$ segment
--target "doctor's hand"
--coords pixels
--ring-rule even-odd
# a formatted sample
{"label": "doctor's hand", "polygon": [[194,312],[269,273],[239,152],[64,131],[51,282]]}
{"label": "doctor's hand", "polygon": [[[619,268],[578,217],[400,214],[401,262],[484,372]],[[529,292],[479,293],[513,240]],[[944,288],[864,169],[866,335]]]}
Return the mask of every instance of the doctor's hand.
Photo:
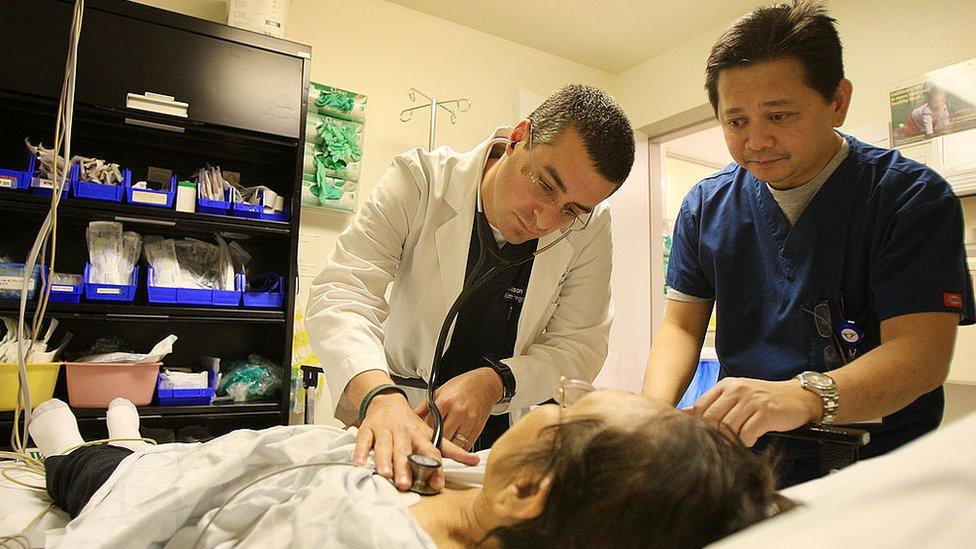
{"label": "doctor's hand", "polygon": [[[465,373],[452,378],[435,391],[435,401],[443,417],[443,438],[467,450],[472,447],[484,428],[494,405],[500,401],[504,393],[504,386],[498,374],[492,368],[482,367]],[[433,418],[425,401],[416,410],[417,415],[427,421],[428,425],[433,426]]]}
{"label": "doctor's hand", "polygon": [[[368,408],[365,418],[359,428],[353,458],[356,465],[365,465],[370,449],[374,450],[375,469],[380,475],[393,480],[397,488],[402,491],[409,490],[413,481],[408,456],[412,453],[430,456],[440,460],[442,453],[431,443],[432,430],[414,411],[404,397],[397,393],[375,395]],[[468,465],[478,464],[479,458],[462,450],[445,439],[442,443],[443,456]],[[439,492],[445,486],[443,472],[439,468],[432,477],[431,488]]]}
{"label": "doctor's hand", "polygon": [[741,378],[724,378],[698,400],[690,411],[731,440],[752,447],[757,439],[768,432],[780,432],[792,430],[820,420],[823,412],[821,399],[816,395],[802,388],[797,380],[779,381],[769,381]]}

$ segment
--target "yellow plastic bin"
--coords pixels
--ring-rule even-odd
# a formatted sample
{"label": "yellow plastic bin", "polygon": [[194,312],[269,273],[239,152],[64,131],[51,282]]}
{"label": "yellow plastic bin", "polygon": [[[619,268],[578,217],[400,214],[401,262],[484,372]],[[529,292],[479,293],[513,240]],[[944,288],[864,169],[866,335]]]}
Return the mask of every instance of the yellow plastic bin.
{"label": "yellow plastic bin", "polygon": [[[52,398],[59,371],[62,363],[47,363],[27,364],[28,385],[30,390],[32,407]],[[0,363],[0,411],[10,411],[15,409],[19,389],[18,374],[19,368],[17,364],[5,363]]]}
{"label": "yellow plastic bin", "polygon": [[161,363],[136,364],[132,363],[76,363],[68,362],[66,366],[67,387],[69,403],[74,408],[107,408],[111,401],[119,396],[125,398],[137,406],[144,406],[151,403],[156,385],[157,376]]}

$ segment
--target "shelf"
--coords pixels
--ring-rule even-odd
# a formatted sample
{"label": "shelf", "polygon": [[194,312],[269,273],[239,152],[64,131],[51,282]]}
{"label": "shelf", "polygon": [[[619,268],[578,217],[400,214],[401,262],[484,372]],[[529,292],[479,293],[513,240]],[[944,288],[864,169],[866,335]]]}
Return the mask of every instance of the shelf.
{"label": "shelf", "polygon": [[[281,415],[280,402],[260,402],[239,404],[232,403],[224,404],[189,406],[144,406],[138,407],[138,412],[141,419],[146,419],[170,417],[193,418],[259,416],[277,417]],[[94,421],[104,421],[107,409],[98,409],[71,408],[79,422]],[[10,424],[13,420],[13,411],[0,412],[0,424]]]}
{"label": "shelf", "polygon": [[[118,221],[130,226],[144,226],[165,227],[172,230],[186,230],[205,233],[222,232],[289,236],[291,232],[290,222],[262,220],[181,212],[169,209],[138,205],[73,198],[62,200],[58,209],[59,218],[71,218],[87,220],[97,220]],[[38,196],[23,192],[3,190],[0,194],[0,211],[26,212],[44,216],[50,208],[50,197]]]}
{"label": "shelf", "polygon": [[[261,402],[238,404],[234,403],[190,406],[143,406],[137,407],[140,418],[146,419],[150,418],[171,416],[192,417],[230,416],[237,415],[272,414],[277,415],[281,413],[280,408],[281,404],[277,402]],[[106,409],[96,409],[72,408],[73,413],[79,420],[92,419],[104,419],[107,411]]]}
{"label": "shelf", "polygon": [[[68,318],[116,321],[131,321],[135,320],[152,322],[185,321],[208,322],[238,321],[245,322],[285,323],[286,317],[282,310],[220,308],[212,307],[193,307],[127,304],[113,302],[95,303],[90,301],[77,304],[48,303],[47,314],[61,319]],[[0,301],[0,314],[17,314],[19,310],[19,301]],[[29,301],[27,314],[33,317],[33,311],[36,306],[36,301]]]}
{"label": "shelf", "polygon": [[[279,365],[284,385],[275,402],[138,408],[144,427],[175,432],[186,430],[217,436],[239,428],[261,428],[288,423],[295,295],[297,289],[301,180],[304,156],[310,48],[149,7],[112,0],[90,0],[86,5],[78,58],[77,87],[71,137],[71,154],[102,158],[133,170],[134,181],[145,179],[150,167],[165,168],[185,180],[207,164],[237,173],[245,186],[265,185],[281,196],[292,211],[288,222],[179,212],[174,209],[67,197],[59,204],[57,239],[47,245],[61,271],[80,274],[89,257],[84,228],[92,221],[112,221],[146,237],[214,241],[214,232],[241,244],[252,257],[247,266],[252,273],[273,272],[284,277],[285,303],[282,309],[149,304],[145,275],[141,275],[133,303],[93,301],[76,304],[51,303],[46,312],[74,336],[66,353],[73,357],[105,337],[121,338],[126,348],[146,350],[170,332],[179,339],[165,363],[194,367],[205,356],[234,358],[256,353]],[[28,166],[24,139],[51,145],[57,114],[56,100],[63,81],[63,66],[32,63],[34,58],[65,58],[67,40],[50,40],[70,26],[72,1],[66,0],[2,0],[4,13],[14,15],[0,19],[0,75],[0,167],[23,170]],[[0,188],[0,252],[17,258],[26,253],[50,208],[50,198]],[[149,92],[165,93],[190,104],[188,119],[129,108],[127,94]],[[82,435],[101,438],[106,433],[105,409],[76,409]],[[0,412],[0,446],[8,436],[13,423],[12,412]],[[66,369],[60,371],[53,395],[67,400]],[[20,301],[0,301],[0,315],[16,316]],[[145,47],[120,49],[117,44],[137,37]],[[211,85],[214,70],[225,76],[220,87]]]}

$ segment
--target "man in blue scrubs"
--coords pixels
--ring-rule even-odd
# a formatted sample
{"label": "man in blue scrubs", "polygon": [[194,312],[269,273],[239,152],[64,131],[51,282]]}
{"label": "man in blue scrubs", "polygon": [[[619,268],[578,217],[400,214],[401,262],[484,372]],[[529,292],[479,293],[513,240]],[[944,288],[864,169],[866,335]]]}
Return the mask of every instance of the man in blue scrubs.
{"label": "man in blue scrubs", "polygon": [[[833,20],[820,5],[798,4],[757,9],[737,22],[714,46],[708,59],[706,87],[735,163],[697,184],[685,198],[676,221],[667,279],[668,302],[663,325],[653,342],[643,393],[677,403],[693,376],[713,305],[717,314],[716,345],[721,366],[719,383],[699,399],[692,411],[733,439],[752,447],[768,431],[787,431],[811,423],[852,423],[884,418],[868,427],[873,437],[860,456],[869,457],[889,451],[937,427],[943,415],[943,385],[953,350],[957,325],[975,321],[972,284],[965,266],[962,211],[959,201],[941,175],[891,150],[877,148],[835,131],[845,120],[853,86],[844,76],[840,42]],[[787,485],[819,476],[818,448],[792,443],[779,449],[792,467],[781,480]]]}

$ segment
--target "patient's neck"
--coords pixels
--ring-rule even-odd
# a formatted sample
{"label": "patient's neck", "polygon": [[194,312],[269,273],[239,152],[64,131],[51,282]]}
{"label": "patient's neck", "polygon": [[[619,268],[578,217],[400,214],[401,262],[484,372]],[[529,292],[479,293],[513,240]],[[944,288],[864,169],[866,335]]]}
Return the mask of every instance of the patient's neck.
{"label": "patient's neck", "polygon": [[457,547],[470,547],[478,545],[492,529],[499,525],[490,517],[489,508],[480,488],[468,489],[445,489],[442,493],[432,496],[423,497],[420,502],[410,508],[411,513],[421,526],[433,539],[438,548]]}

